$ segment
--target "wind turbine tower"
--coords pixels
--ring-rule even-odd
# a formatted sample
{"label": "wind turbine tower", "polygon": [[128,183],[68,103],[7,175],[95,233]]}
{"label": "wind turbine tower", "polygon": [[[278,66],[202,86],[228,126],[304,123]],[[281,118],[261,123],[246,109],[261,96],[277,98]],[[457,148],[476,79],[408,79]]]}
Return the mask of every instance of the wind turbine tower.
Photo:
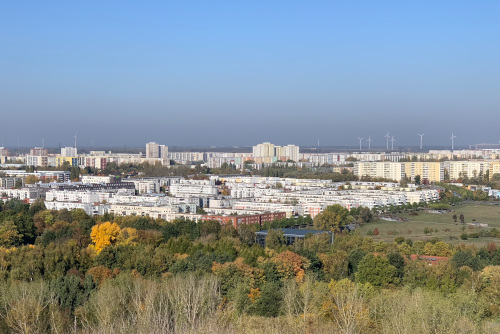
{"label": "wind turbine tower", "polygon": [[394,148],[394,143],[396,140],[395,141],[394,136],[392,136],[391,141],[391,150],[395,149]]}
{"label": "wind turbine tower", "polygon": [[425,134],[418,134],[420,137],[420,150],[422,150],[423,144],[422,146],[423,139],[422,139],[424,135]]}
{"label": "wind turbine tower", "polygon": [[389,132],[384,136],[387,140],[387,151],[389,148],[389,141],[390,137]]}
{"label": "wind turbine tower", "polygon": [[362,142],[363,138],[358,137],[360,149],[361,152],[362,149]]}
{"label": "wind turbine tower", "polygon": [[370,136],[367,140],[368,144],[368,149],[371,150],[371,143],[372,141]]}
{"label": "wind turbine tower", "polygon": [[451,139],[450,137],[452,144],[451,149],[453,152],[454,148],[454,139],[458,137],[453,135],[455,134],[452,133]]}

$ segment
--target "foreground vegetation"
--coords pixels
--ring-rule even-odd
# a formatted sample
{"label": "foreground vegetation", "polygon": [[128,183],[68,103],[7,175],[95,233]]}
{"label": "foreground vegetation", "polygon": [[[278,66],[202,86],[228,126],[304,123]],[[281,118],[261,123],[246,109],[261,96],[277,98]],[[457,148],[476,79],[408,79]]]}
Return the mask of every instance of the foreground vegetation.
{"label": "foreground vegetation", "polygon": [[[471,245],[453,245],[435,238],[426,242],[400,238],[386,243],[355,233],[338,233],[332,245],[327,234],[311,236],[288,247],[280,231],[269,233],[266,249],[254,244],[254,232],[259,226],[244,226],[237,230],[213,221],[199,223],[183,220],[170,222],[142,217],[89,217],[82,210],[47,211],[41,201],[30,205],[12,200],[0,205],[0,332],[11,333],[358,333],[490,333],[499,331],[498,320],[500,313],[500,251],[493,242],[482,248]],[[370,214],[362,211],[347,213],[337,207],[331,207],[314,221],[315,226],[336,229],[345,221],[367,219],[366,226],[372,225]],[[410,254],[448,256],[449,260],[430,265],[424,260],[410,261]],[[288,225],[283,219],[267,226]]]}

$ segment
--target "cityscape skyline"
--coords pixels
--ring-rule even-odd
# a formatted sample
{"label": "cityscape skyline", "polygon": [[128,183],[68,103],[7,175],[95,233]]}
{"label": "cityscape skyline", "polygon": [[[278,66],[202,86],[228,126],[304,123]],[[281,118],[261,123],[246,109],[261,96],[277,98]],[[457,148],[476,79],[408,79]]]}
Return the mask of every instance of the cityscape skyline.
{"label": "cityscape skyline", "polygon": [[[292,144],[307,147],[337,147],[354,148],[358,147],[362,150],[381,150],[385,147],[386,150],[405,148],[417,148],[421,150],[426,148],[439,147],[448,147],[473,148],[476,146],[493,146],[500,145],[500,141],[492,142],[456,143],[458,137],[453,134],[446,136],[447,142],[441,141],[437,143],[427,141],[427,134],[416,134],[416,139],[411,143],[406,143],[392,144],[398,141],[394,135],[389,131],[385,136],[367,136],[366,138],[360,137],[353,138],[350,143],[337,143],[321,141],[309,143],[302,143],[294,142],[292,137],[290,140],[278,140],[274,141],[265,139],[260,141],[263,142],[274,142],[278,145],[285,145]],[[20,148],[43,147],[48,148],[77,147],[76,133],[68,139],[64,140],[47,141],[46,137],[40,138],[38,142],[28,141],[21,137],[14,140],[7,140],[0,137],[0,147],[13,148]],[[83,133],[83,140],[77,143],[82,143],[78,147],[84,148],[101,147],[99,148],[112,147],[142,147],[145,140],[139,142],[105,143],[87,139]],[[197,144],[193,145],[178,143],[170,143],[167,145],[174,147],[250,147],[260,142],[257,140],[249,143],[239,144],[228,142],[217,145],[213,145],[210,143]],[[148,140],[154,142],[167,142],[159,138],[158,140]],[[422,137],[426,135],[426,142],[424,143]],[[378,138],[379,140],[371,139]]]}

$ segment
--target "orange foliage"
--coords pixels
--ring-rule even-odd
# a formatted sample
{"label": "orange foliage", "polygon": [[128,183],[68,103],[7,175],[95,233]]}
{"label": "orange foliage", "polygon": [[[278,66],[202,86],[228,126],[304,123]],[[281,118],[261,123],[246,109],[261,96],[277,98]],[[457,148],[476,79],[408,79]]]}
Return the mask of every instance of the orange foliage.
{"label": "orange foliage", "polygon": [[243,274],[243,276],[250,278],[250,285],[255,286],[258,280],[260,283],[264,278],[264,271],[258,268],[252,267],[245,263],[243,258],[239,257],[233,262],[227,262],[223,264],[218,263],[213,261],[212,270],[215,274],[229,269],[229,267],[234,267]]}
{"label": "orange foliage", "polygon": [[113,273],[110,269],[106,267],[101,265],[102,266],[94,267],[90,268],[87,272],[87,275],[92,275],[94,281],[101,285],[105,280],[113,277]]}
{"label": "orange foliage", "polygon": [[285,278],[289,278],[295,276],[296,281],[299,283],[303,282],[305,274],[304,270],[307,266],[307,260],[299,255],[293,252],[289,251],[285,251],[272,258],[272,261],[278,265],[278,270]]}
{"label": "orange foliage", "polygon": [[249,293],[248,296],[251,302],[253,303],[259,298],[261,293],[259,288],[251,288]]}

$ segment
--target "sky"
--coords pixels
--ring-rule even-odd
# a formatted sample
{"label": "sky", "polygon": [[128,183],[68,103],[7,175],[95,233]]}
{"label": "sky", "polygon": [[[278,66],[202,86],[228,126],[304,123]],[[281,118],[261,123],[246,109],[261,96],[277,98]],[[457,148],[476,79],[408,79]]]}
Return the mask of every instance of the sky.
{"label": "sky", "polygon": [[321,145],[336,146],[358,146],[358,137],[372,138],[372,146],[385,146],[387,132],[396,139],[395,146],[419,146],[419,134],[424,133],[424,145],[451,145],[451,133],[456,135],[455,147],[486,143],[499,143],[500,137],[500,1],[292,1],[123,1],[3,1],[0,13],[0,138],[6,146],[42,146],[68,146],[74,144],[74,134],[78,133],[78,146],[143,146],[149,140],[172,146],[246,146],[268,141],[281,145],[292,144],[307,146]]}

